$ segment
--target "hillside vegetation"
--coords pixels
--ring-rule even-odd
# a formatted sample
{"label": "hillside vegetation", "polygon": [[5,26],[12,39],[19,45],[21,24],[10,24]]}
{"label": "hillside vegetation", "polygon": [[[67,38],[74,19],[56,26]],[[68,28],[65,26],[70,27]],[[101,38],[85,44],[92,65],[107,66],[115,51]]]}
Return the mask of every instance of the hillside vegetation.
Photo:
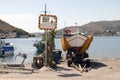
{"label": "hillside vegetation", "polygon": [[[80,32],[81,31],[83,31],[81,32],[87,35],[100,36],[116,36],[120,35],[120,20],[116,20],[114,21],[103,21],[91,22],[81,26],[69,26],[70,28],[73,27],[78,27]],[[57,31],[57,35],[63,35],[64,34],[64,30],[65,28],[62,29]]]}
{"label": "hillside vegetation", "polygon": [[24,36],[30,36],[32,35],[27,32],[21,29],[17,28],[14,26],[13,26],[6,22],[0,19],[0,34],[2,34],[3,36],[3,34],[16,33],[16,36],[22,37],[21,36],[23,37]]}

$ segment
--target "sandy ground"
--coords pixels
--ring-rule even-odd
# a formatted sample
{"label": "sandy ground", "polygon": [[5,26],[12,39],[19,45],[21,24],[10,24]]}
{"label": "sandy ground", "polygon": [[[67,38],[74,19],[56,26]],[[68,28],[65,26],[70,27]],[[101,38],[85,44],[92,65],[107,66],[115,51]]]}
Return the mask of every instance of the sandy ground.
{"label": "sandy ground", "polygon": [[[110,59],[94,59],[90,60],[92,61],[91,63],[92,67],[90,71],[89,72],[85,72],[81,73],[82,72],[78,71],[72,67],[67,67],[67,66],[66,62],[62,62],[62,63],[58,65],[57,64],[58,68],[55,72],[55,70],[44,70],[46,71],[42,70],[34,70],[33,74],[32,71],[28,70],[22,70],[10,69],[2,67],[0,67],[0,80],[120,80],[120,58],[112,58]],[[25,68],[30,68],[30,64],[26,64]]]}

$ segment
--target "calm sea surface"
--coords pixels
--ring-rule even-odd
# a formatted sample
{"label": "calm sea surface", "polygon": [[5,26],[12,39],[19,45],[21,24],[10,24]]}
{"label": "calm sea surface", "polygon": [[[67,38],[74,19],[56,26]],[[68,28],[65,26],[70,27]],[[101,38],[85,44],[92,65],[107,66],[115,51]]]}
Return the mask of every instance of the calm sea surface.
{"label": "calm sea surface", "polygon": [[[93,40],[88,50],[86,51],[88,52],[90,57],[93,58],[120,58],[120,38],[119,36],[115,37],[101,37],[95,36],[93,39]],[[27,60],[26,58],[25,63],[29,63],[32,62],[33,57],[36,56],[36,49],[37,48],[33,47],[34,42],[37,40],[41,40],[41,38],[13,38],[9,39],[5,39],[6,42],[14,43],[13,44],[15,48],[15,55],[13,56],[3,58],[3,61],[7,63],[11,63],[15,62],[20,63],[22,60],[22,58],[18,57],[17,58],[15,61],[15,57],[19,52],[24,53],[28,54],[27,55]],[[55,41],[56,47],[56,49],[61,49],[62,51],[61,45],[61,41],[60,39],[56,39]],[[65,52],[64,51],[62,52],[65,57]]]}

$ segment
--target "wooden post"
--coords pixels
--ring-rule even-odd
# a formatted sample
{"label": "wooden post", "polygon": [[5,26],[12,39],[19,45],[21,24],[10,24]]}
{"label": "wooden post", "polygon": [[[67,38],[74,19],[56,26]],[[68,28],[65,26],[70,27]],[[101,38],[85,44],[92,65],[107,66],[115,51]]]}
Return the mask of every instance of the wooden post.
{"label": "wooden post", "polygon": [[48,38],[47,29],[45,35],[46,33],[46,38],[45,51],[46,51],[45,54],[45,64],[43,65],[47,66],[47,61],[48,55],[47,57],[48,53],[48,47],[47,43],[48,45],[47,36]]}

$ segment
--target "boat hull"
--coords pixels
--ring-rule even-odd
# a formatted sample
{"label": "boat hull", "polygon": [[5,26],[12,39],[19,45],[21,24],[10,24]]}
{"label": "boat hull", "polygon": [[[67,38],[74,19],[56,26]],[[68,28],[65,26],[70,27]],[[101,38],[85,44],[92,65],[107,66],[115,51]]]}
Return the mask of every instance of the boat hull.
{"label": "boat hull", "polygon": [[68,42],[64,36],[62,36],[61,40],[62,48],[65,52],[67,50],[71,47],[70,46]]}
{"label": "boat hull", "polygon": [[82,54],[85,53],[85,52],[88,48],[90,44],[93,39],[93,37],[92,36],[88,36],[87,40],[85,42],[80,50],[81,55]]}
{"label": "boat hull", "polygon": [[14,55],[14,47],[12,46],[6,46],[2,47],[0,51],[0,55],[1,57],[5,57],[9,56]]}
{"label": "boat hull", "polygon": [[82,47],[85,42],[87,39],[87,37],[82,35],[76,34],[78,35],[74,35],[70,37],[66,38],[67,41],[71,47]]}
{"label": "boat hull", "polygon": [[90,44],[93,39],[93,37],[91,36],[86,36],[88,37],[81,35],[73,35],[73,36],[66,38],[64,37],[66,36],[62,36],[61,41],[62,45],[62,49],[65,51],[66,51],[71,48],[80,48],[80,54],[84,54],[85,52],[88,48]]}
{"label": "boat hull", "polygon": [[14,55],[14,50],[6,52],[5,53],[4,55],[1,55],[5,57]]}

